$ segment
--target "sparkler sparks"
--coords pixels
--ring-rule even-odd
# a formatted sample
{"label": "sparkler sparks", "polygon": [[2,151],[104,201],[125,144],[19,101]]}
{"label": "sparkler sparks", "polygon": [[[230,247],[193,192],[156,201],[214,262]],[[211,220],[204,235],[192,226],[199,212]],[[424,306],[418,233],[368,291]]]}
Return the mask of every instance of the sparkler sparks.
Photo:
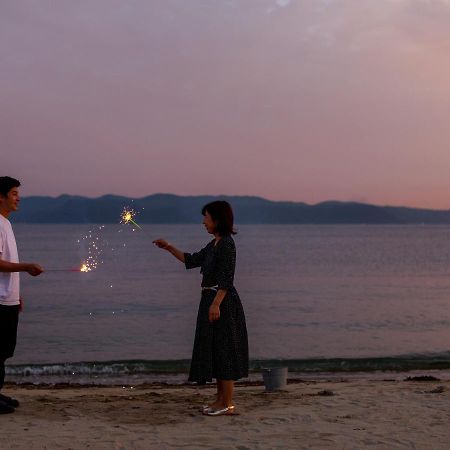
{"label": "sparkler sparks", "polygon": [[104,263],[101,259],[102,252],[107,242],[98,235],[105,227],[104,224],[98,228],[98,231],[90,230],[85,236],[81,238],[81,241],[85,241],[87,245],[88,256],[84,259],[79,269],[77,269],[81,272],[90,272],[96,269],[100,263]]}
{"label": "sparkler sparks", "polygon": [[121,217],[120,223],[125,224],[133,223],[131,224],[133,224],[140,229],[142,229],[142,227],[135,222],[134,217],[136,216],[136,212],[132,209],[125,207],[122,212]]}
{"label": "sparkler sparks", "polygon": [[103,261],[101,256],[104,249],[108,244],[106,240],[100,237],[99,234],[105,227],[104,225],[100,225],[97,230],[89,230],[86,235],[77,240],[77,243],[82,245],[84,251],[87,250],[88,255],[82,261],[78,267],[68,268],[55,268],[45,269],[45,272],[81,272],[86,273],[95,270]]}
{"label": "sparkler sparks", "polygon": [[82,272],[89,272],[93,270],[93,267],[92,267],[85,263],[83,263],[80,268],[79,271]]}

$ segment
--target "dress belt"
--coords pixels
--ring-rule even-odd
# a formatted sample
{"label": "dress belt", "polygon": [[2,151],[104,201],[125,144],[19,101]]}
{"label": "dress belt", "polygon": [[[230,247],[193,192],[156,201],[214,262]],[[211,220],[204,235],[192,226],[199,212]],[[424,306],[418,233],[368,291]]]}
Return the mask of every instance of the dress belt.
{"label": "dress belt", "polygon": [[218,290],[218,285],[214,286],[208,287],[203,287],[203,286],[201,287],[202,291],[211,290],[215,292],[219,291]]}

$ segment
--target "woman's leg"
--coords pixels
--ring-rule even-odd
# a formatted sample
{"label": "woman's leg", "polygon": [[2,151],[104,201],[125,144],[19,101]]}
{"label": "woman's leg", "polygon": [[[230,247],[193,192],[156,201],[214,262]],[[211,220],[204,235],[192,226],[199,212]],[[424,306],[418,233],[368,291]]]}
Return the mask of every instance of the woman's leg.
{"label": "woman's leg", "polygon": [[222,389],[222,402],[224,407],[228,407],[233,406],[234,380],[219,380],[221,381]]}
{"label": "woman's leg", "polygon": [[221,380],[216,380],[217,390],[217,394],[215,402],[214,402],[209,406],[215,409],[223,407],[223,385]]}
{"label": "woman's leg", "polygon": [[223,387],[221,379],[216,381],[217,385],[217,397],[216,401],[219,403],[222,401],[223,397]]}
{"label": "woman's leg", "polygon": [[217,380],[217,399],[210,407],[214,409],[222,409],[227,407],[234,406],[232,401],[233,397],[234,385],[234,380]]}

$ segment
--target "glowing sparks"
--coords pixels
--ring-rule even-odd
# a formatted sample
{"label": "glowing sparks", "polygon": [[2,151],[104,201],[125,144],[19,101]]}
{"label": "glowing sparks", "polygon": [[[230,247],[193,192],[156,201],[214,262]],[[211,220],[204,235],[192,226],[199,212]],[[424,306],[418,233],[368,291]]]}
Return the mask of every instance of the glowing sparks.
{"label": "glowing sparks", "polygon": [[94,246],[90,246],[89,250],[88,251],[88,256],[84,262],[82,264],[80,268],[80,272],[90,272],[97,268],[99,263],[98,260],[99,255],[100,257],[101,250]]}
{"label": "glowing sparks", "polygon": [[127,208],[125,207],[122,212],[121,217],[120,223],[125,224],[133,223],[131,224],[133,224],[140,229],[142,229],[140,225],[139,225],[135,222],[134,217],[136,216],[136,212],[132,209]]}
{"label": "glowing sparks", "polygon": [[89,272],[93,269],[89,265],[84,263],[84,264],[81,265],[80,272]]}
{"label": "glowing sparks", "polygon": [[87,257],[84,258],[78,267],[66,268],[46,268],[44,272],[81,272],[86,273],[97,269],[98,265],[103,263],[102,251],[108,246],[108,242],[98,234],[106,227],[104,225],[100,225],[97,230],[90,230],[82,237],[77,240],[78,244],[83,247],[83,253],[87,252]]}
{"label": "glowing sparks", "polygon": [[126,212],[125,210],[122,216],[122,219],[125,224],[126,224],[132,221],[133,219],[133,215],[132,211],[127,210]]}
{"label": "glowing sparks", "polygon": [[90,230],[80,239],[77,241],[86,249],[87,246],[87,256],[82,262],[80,267],[77,271],[86,273],[97,269],[98,265],[103,263],[102,253],[107,243],[99,234],[106,227],[102,225],[96,230]]}

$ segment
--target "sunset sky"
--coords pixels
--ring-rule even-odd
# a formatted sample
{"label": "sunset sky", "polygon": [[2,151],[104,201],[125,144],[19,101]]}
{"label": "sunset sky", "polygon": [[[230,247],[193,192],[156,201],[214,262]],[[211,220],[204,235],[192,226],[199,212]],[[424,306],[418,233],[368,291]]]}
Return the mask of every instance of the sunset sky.
{"label": "sunset sky", "polygon": [[64,193],[93,196],[109,193],[138,197],[162,191],[184,195],[211,194],[256,195],[275,200],[290,200],[314,203],[326,200],[353,200],[373,203],[450,209],[450,0],[59,0],[7,0],[0,2],[0,173],[22,179],[22,195],[58,195]]}

